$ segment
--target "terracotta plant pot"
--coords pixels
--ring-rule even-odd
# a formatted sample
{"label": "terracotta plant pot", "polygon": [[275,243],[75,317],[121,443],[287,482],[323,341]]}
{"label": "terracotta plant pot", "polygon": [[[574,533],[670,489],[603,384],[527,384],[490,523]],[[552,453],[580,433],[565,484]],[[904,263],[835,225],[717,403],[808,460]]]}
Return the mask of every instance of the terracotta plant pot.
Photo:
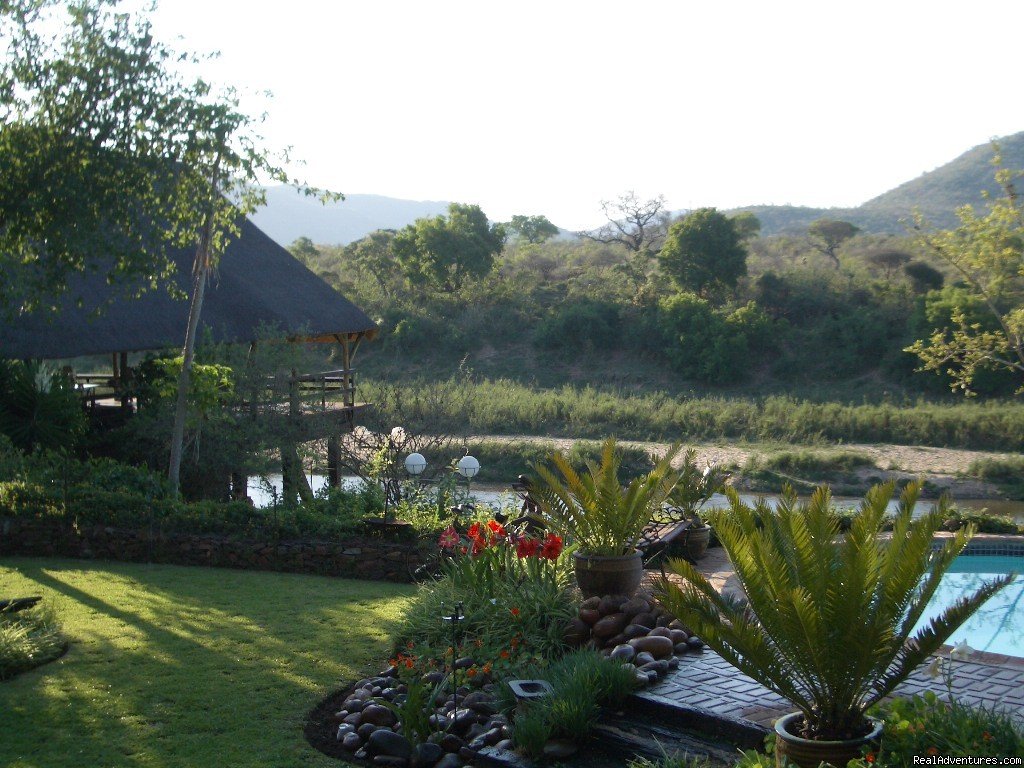
{"label": "terracotta plant pot", "polygon": [[846,766],[849,760],[862,757],[865,746],[870,746],[873,751],[877,751],[883,731],[883,722],[869,718],[873,730],[864,736],[855,739],[830,741],[805,739],[793,733],[803,720],[803,715],[800,711],[781,717],[775,724],[776,742],[776,766],[783,768],[786,759],[800,768],[818,768],[823,761],[834,766]]}
{"label": "terracotta plant pot", "polygon": [[629,555],[615,556],[591,556],[577,552],[573,553],[575,574],[578,586],[585,597],[612,595],[630,596],[638,589],[643,576],[642,554],[638,550]]}

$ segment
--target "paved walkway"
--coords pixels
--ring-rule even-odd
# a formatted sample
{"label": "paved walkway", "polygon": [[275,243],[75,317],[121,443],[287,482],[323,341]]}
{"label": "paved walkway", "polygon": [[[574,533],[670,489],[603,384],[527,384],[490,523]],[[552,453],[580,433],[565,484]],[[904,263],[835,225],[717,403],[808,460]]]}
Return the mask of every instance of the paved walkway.
{"label": "paved walkway", "polygon": [[[770,728],[779,716],[794,710],[792,705],[737,670],[712,651],[707,649],[700,653],[689,653],[681,657],[679,669],[638,695],[652,700],[683,707],[699,707],[718,715],[748,720]],[[978,654],[969,661],[953,661],[952,693],[959,700],[969,704],[996,705],[1012,713],[1024,723],[1024,660],[991,654]],[[700,560],[700,568],[719,591],[740,591],[730,563],[722,548],[709,548],[707,555]],[[944,678],[930,678],[922,665],[895,691],[895,695],[910,695],[932,690],[941,695],[947,693]]]}
{"label": "paved walkway", "polygon": [[[778,716],[795,710],[792,705],[737,670],[712,651],[706,649],[700,653],[691,653],[681,657],[679,669],[638,695],[666,703],[687,707],[699,707],[724,716],[749,720],[770,728]],[[971,704],[996,705],[1011,712],[1024,722],[1024,666],[981,663],[970,661],[953,661],[953,694],[958,700]],[[922,666],[903,684],[896,689],[896,694],[909,696],[931,690],[941,695],[946,692],[944,679],[931,679]]]}

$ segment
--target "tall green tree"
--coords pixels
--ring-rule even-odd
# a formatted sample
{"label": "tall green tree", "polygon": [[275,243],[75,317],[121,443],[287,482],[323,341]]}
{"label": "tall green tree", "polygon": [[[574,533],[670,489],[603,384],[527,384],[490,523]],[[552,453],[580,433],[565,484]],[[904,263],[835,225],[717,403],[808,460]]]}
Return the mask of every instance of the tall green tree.
{"label": "tall green tree", "polygon": [[0,5],[0,23],[8,51],[0,70],[0,106],[4,119],[0,138],[0,275],[8,289],[4,303],[10,312],[26,311],[65,289],[72,274],[102,270],[111,281],[126,280],[150,289],[167,280],[173,269],[169,248],[195,247],[190,306],[169,464],[170,484],[177,490],[188,389],[197,329],[208,276],[244,216],[266,200],[258,181],[291,181],[283,166],[288,157],[267,152],[257,131],[259,120],[242,111],[234,89],[216,90],[202,78],[188,79],[182,72],[203,62],[202,57],[180,53],[157,41],[146,13],[119,13],[119,0],[8,0]]}
{"label": "tall green tree", "polygon": [[506,227],[518,237],[532,244],[538,244],[558,235],[560,230],[543,215],[528,216],[524,215],[514,215]]}
{"label": "tall green tree", "polygon": [[[953,389],[972,395],[974,382],[984,371],[1003,370],[1012,372],[1020,385],[1018,392],[1024,394],[1024,210],[1014,182],[1024,174],[1000,168],[996,175],[1004,195],[992,201],[986,214],[980,215],[969,205],[958,210],[960,225],[950,230],[930,231],[920,219],[917,223],[920,244],[935,257],[951,266],[968,290],[964,292],[964,305],[953,310],[951,326],[936,329],[928,339],[919,340],[905,350],[919,356],[923,369],[948,374]],[[969,303],[982,306],[987,311],[989,323],[972,318]]]}
{"label": "tall green tree", "polygon": [[694,211],[671,226],[658,258],[661,269],[681,290],[707,295],[713,290],[734,288],[739,278],[746,274],[747,251],[733,220],[713,208],[702,208]]}
{"label": "tall green tree", "polygon": [[459,290],[468,279],[484,277],[492,271],[496,257],[502,250],[506,237],[505,228],[500,224],[490,224],[478,205],[451,203],[446,216],[420,219],[399,231],[392,244],[395,255],[407,278],[414,284],[430,286],[448,293]]}

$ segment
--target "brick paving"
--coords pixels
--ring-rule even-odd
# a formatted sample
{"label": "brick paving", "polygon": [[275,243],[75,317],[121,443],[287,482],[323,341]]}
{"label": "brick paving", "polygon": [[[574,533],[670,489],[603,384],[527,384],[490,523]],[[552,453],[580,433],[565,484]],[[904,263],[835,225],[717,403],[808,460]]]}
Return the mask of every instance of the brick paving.
{"label": "brick paving", "polygon": [[[792,705],[737,670],[712,651],[706,648],[702,653],[692,653],[681,657],[679,669],[638,695],[648,699],[675,706],[700,707],[719,715],[751,721],[770,728],[777,717],[794,710]],[[996,705],[1014,714],[1024,722],[1024,665],[1009,666],[971,661],[954,661],[952,693],[958,700],[971,704]],[[919,694],[929,690],[945,696],[946,690],[944,680],[929,678],[923,665],[895,690],[897,695]]]}
{"label": "brick paving", "polygon": [[[747,720],[770,728],[779,716],[794,710],[792,705],[737,670],[709,649],[699,653],[689,653],[681,657],[678,669],[638,695],[649,700],[672,706],[699,707],[726,718]],[[1024,659],[979,653],[967,661],[953,661],[952,692],[955,698],[969,704],[1000,707],[1024,722]],[[739,590],[731,566],[722,548],[712,548],[700,562],[700,568],[720,591]],[[909,695],[932,690],[941,695],[946,695],[945,680],[928,677],[926,665],[922,665],[895,691],[895,695]]]}

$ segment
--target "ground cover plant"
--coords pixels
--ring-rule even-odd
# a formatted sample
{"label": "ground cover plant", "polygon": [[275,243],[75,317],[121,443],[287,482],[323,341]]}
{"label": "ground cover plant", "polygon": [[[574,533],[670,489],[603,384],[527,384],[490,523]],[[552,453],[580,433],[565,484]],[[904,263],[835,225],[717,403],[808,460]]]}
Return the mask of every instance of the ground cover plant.
{"label": "ground cover plant", "polygon": [[0,682],[20,673],[44,664],[56,658],[64,651],[66,644],[52,606],[48,604],[36,605],[28,609],[16,611],[8,610],[0,611]]}
{"label": "ground cover plant", "polygon": [[0,581],[5,593],[42,594],[58,609],[71,650],[56,662],[0,683],[0,711],[4,711],[0,740],[0,755],[10,768],[199,765],[264,766],[338,766],[306,744],[302,734],[303,717],[328,691],[380,668],[386,645],[406,607],[412,588],[397,585],[285,574],[181,567],[20,558],[0,559]]}

